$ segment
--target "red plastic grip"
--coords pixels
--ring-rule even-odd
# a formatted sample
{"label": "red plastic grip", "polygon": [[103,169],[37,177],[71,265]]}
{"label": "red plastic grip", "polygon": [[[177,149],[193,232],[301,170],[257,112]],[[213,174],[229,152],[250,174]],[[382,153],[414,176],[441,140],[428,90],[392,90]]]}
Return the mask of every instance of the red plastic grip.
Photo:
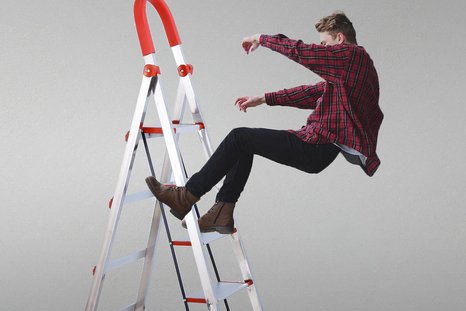
{"label": "red plastic grip", "polygon": [[146,13],[147,1],[149,1],[154,7],[158,13],[162,21],[170,46],[171,47],[181,44],[181,42],[176,25],[170,10],[164,0],[135,0],[134,7],[134,17],[139,40],[143,56],[156,52],[155,50],[152,39]]}

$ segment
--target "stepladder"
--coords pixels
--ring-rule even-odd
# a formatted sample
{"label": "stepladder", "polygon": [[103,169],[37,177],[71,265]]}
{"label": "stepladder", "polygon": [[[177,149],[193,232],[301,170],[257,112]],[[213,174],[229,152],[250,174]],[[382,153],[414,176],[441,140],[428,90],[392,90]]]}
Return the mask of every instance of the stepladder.
{"label": "stepladder", "polygon": [[[110,202],[111,210],[99,259],[93,270],[93,281],[85,311],[97,310],[106,275],[110,273],[118,273],[119,268],[141,260],[143,264],[136,299],[118,310],[146,310],[148,293],[153,275],[158,272],[155,263],[156,251],[164,247],[158,243],[162,226],[165,227],[169,246],[165,248],[170,250],[179,286],[180,299],[175,299],[173,306],[158,306],[156,300],[150,310],[189,310],[192,305],[204,305],[209,310],[231,310],[227,299],[238,292],[247,291],[252,311],[263,310],[238,228],[232,234],[206,233],[200,232],[198,224],[199,213],[196,204],[185,218],[188,238],[181,239],[173,238],[165,210],[166,206],[155,199],[149,190],[143,190],[133,193],[128,192],[130,181],[135,178],[143,179],[148,175],[156,176],[163,183],[184,186],[188,178],[186,167],[179,147],[181,134],[192,132],[197,134],[206,158],[212,156],[212,149],[206,126],[192,84],[193,66],[186,62],[177,28],[170,10],[164,0],[135,0],[134,7],[135,22],[144,61],[143,75],[136,106],[130,128],[125,137],[126,145],[114,194]],[[114,259],[112,253],[119,224],[123,209],[130,210],[129,203],[143,201],[153,208],[152,219],[148,219],[150,226],[147,246],[128,255]],[[165,100],[161,83],[161,70],[158,64],[146,14],[147,1],[153,5],[161,19],[175,60],[179,77],[177,93],[171,114]],[[220,276],[211,246],[215,242],[226,238],[231,240],[231,245],[241,276],[239,280],[225,281]],[[197,270],[201,287],[198,294],[190,295],[185,288],[177,254],[178,247],[191,247],[195,263],[188,263],[189,268]],[[149,169],[146,176],[131,176],[138,148],[143,143]],[[150,144],[151,139],[163,140],[164,158],[160,169],[154,165]],[[154,108],[157,116],[156,125],[152,126],[146,114],[150,105]],[[193,120],[183,120],[186,114]],[[160,150],[153,154],[161,154]]]}

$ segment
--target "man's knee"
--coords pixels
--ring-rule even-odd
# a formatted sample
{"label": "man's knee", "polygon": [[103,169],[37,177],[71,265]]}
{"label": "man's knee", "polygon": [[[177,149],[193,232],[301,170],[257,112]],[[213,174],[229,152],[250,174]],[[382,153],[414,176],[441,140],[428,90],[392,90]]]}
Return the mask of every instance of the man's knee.
{"label": "man's knee", "polygon": [[248,135],[247,133],[252,129],[245,127],[239,127],[231,130],[228,136],[233,140],[236,142],[239,142],[244,141],[244,137],[247,137]]}

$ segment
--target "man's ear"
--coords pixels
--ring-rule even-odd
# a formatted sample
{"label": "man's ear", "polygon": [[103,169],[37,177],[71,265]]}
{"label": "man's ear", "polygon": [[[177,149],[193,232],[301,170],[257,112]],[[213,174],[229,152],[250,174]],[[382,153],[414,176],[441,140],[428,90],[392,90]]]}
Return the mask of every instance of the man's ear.
{"label": "man's ear", "polygon": [[340,32],[338,33],[337,34],[337,38],[338,44],[342,44],[342,43],[346,42],[346,38],[344,34]]}

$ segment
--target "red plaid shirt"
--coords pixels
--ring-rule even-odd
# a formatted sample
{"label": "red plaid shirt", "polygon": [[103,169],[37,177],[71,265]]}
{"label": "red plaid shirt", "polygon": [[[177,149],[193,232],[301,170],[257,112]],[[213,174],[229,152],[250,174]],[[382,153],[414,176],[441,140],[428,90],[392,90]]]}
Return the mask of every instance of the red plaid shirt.
{"label": "red plaid shirt", "polygon": [[331,46],[304,43],[300,40],[292,40],[281,34],[271,36],[263,34],[260,38],[260,44],[284,55],[311,70],[325,80],[314,85],[305,85],[265,94],[267,105],[291,106],[303,109],[314,109],[308,118],[305,126],[298,130],[289,130],[305,142],[316,144],[335,143],[347,146],[363,154],[367,159],[363,168],[367,175],[372,176],[380,165],[380,161],[376,153],[377,136],[383,118],[383,114],[378,105],[379,93],[378,77],[372,61],[370,57],[363,47],[354,45],[343,44]]}

